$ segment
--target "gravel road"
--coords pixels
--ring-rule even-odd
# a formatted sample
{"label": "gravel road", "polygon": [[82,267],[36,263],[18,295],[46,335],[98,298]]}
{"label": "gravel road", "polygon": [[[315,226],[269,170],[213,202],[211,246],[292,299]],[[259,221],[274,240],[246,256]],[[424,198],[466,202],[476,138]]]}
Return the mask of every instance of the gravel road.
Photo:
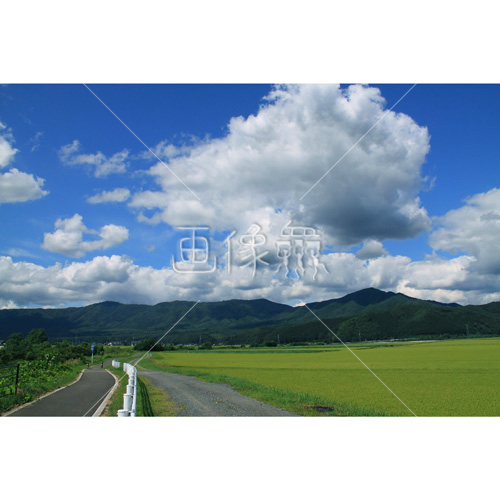
{"label": "gravel road", "polygon": [[148,377],[155,386],[165,391],[174,402],[184,408],[179,411],[178,416],[297,416],[290,413],[243,395],[226,385],[204,382],[191,376],[147,370],[141,370],[138,375]]}

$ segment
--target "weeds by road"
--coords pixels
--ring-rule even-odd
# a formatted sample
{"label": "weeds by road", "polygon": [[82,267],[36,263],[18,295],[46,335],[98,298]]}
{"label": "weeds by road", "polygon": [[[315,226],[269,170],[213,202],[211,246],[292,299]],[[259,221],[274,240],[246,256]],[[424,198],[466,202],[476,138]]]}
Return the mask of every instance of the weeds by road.
{"label": "weeds by road", "polygon": [[[170,400],[169,396],[163,391],[152,384],[147,378],[141,377],[137,377],[138,384],[137,391],[137,416],[176,416],[181,408]],[[108,404],[102,416],[116,417],[118,410],[123,408],[123,395],[126,391],[126,387],[128,382],[128,377],[124,374],[123,370],[109,367],[109,370],[119,379],[119,384]]]}

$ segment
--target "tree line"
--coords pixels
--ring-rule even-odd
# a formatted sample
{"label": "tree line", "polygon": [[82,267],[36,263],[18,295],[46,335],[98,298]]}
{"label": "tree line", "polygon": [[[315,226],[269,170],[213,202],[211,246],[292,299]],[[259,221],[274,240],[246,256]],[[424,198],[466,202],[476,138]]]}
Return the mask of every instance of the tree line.
{"label": "tree line", "polygon": [[[88,342],[83,342],[78,345],[72,345],[69,341],[55,342],[50,342],[44,329],[32,329],[25,338],[21,333],[11,334],[0,349],[0,365],[6,365],[15,363],[21,361],[34,361],[42,358],[47,354],[54,356],[54,360],[58,362],[63,362],[70,359],[80,359],[82,361],[91,356],[91,346]],[[104,345],[97,343],[94,347],[94,355],[104,354]]]}

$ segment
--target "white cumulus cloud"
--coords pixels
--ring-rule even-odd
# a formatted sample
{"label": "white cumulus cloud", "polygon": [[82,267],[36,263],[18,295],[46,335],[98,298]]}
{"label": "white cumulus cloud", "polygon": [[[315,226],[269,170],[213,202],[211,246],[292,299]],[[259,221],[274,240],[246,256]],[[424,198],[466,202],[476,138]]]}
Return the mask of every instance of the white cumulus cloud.
{"label": "white cumulus cloud", "polygon": [[500,246],[500,189],[495,188],[485,193],[480,193],[470,197],[465,201],[465,205],[460,208],[450,211],[442,217],[436,218],[437,229],[430,236],[429,241],[431,246],[436,250],[442,250],[452,254],[465,253],[475,257],[475,265],[480,272],[500,275],[500,254],[498,250]]}
{"label": "white cumulus cloud", "polygon": [[[15,168],[10,168],[7,172],[0,174],[0,204],[9,203],[24,202],[37,199],[45,196],[49,191],[43,191],[44,179],[32,175],[21,171]],[[3,134],[0,134],[0,168],[4,168],[8,166],[13,159],[18,150],[14,148],[11,143],[14,141],[12,134],[5,125],[0,122],[0,130]]]}
{"label": "white cumulus cloud", "polygon": [[376,258],[387,254],[388,253],[384,248],[382,243],[378,241],[372,240],[368,240],[363,243],[363,247],[355,254],[358,258],[363,260],[368,259]]}
{"label": "white cumulus cloud", "polygon": [[[89,230],[83,223],[82,217],[77,213],[73,217],[65,219],[58,219],[55,223],[55,231],[52,233],[45,233],[42,248],[55,253],[59,253],[71,257],[79,258],[90,252],[98,250],[103,250],[120,244],[127,240],[129,236],[128,228],[111,224],[103,226],[99,231]],[[96,235],[96,239],[83,241],[83,234]]]}
{"label": "white cumulus cloud", "polygon": [[5,203],[24,202],[37,199],[45,196],[49,192],[42,189],[44,183],[44,179],[39,178],[27,173],[22,172],[15,168],[13,168],[6,172],[0,175],[0,204]]}
{"label": "white cumulus cloud", "polygon": [[11,133],[7,129],[6,125],[0,122],[0,131],[2,131],[2,134],[0,134],[0,168],[4,168],[11,162],[18,150],[11,145],[11,142],[13,142],[13,138]]}
{"label": "white cumulus cloud", "polygon": [[[320,227],[333,244],[352,245],[366,240],[401,239],[412,237],[430,228],[430,220],[417,195],[425,181],[420,172],[429,148],[429,135],[427,129],[418,125],[407,115],[391,112],[301,200],[306,193],[387,111],[379,89],[356,85],[343,89],[335,85],[303,85],[277,87],[255,115],[231,118],[225,137],[200,141],[185,151],[175,150],[179,154],[153,166],[149,172],[159,187],[157,191],[145,191],[133,195],[129,206],[153,212],[140,214],[139,220],[156,222],[160,220],[171,225],[206,225],[214,229],[245,230],[255,221],[266,228],[265,220],[277,211],[284,213],[284,218]],[[170,171],[174,172],[200,199],[195,198]]]}
{"label": "white cumulus cloud", "polygon": [[95,257],[88,261],[45,267],[28,262],[14,262],[12,257],[0,257],[0,307],[62,306],[70,302],[92,303],[107,300],[129,303],[155,304],[163,301],[182,300],[220,301],[233,298],[246,299],[267,298],[276,302],[296,304],[301,300],[308,302],[337,297],[367,287],[396,291],[415,297],[445,302],[482,303],[500,299],[498,278],[479,276],[473,269],[474,257],[463,256],[448,260],[438,258],[416,262],[407,257],[386,255],[366,261],[359,260],[353,253],[325,254],[322,259],[330,274],[320,273],[314,281],[310,268],[303,279],[286,278],[283,273],[277,274],[276,266],[261,266],[252,280],[250,269],[234,265],[230,274],[219,268],[212,274],[180,274],[167,267],[159,269],[134,264],[130,258],[116,255]]}

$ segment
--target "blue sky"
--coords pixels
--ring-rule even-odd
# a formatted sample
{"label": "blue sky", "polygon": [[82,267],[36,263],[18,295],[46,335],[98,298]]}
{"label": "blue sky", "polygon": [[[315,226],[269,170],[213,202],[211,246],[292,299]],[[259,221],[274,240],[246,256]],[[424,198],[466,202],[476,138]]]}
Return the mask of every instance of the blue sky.
{"label": "blue sky", "polygon": [[[134,227],[135,237],[124,243],[120,251],[134,256],[140,264],[163,267],[170,259],[169,255],[147,252],[143,246],[157,245],[160,240],[169,252],[171,235],[166,230],[156,229],[152,231],[135,221],[130,212],[115,204],[93,205],[86,203],[86,198],[95,192],[112,189],[117,185],[138,189],[153,184],[143,177],[134,177],[133,172],[147,169],[154,162],[136,159],[126,178],[112,175],[97,180],[88,170],[66,167],[57,156],[61,146],[78,139],[87,153],[101,152],[108,156],[124,149],[137,156],[145,152],[144,146],[82,85],[9,85],[0,89],[1,109],[1,121],[14,131],[15,147],[20,150],[16,155],[16,167],[47,180],[45,188],[50,190],[50,195],[36,203],[3,204],[0,222],[3,233],[10,236],[2,240],[2,250],[7,256],[9,247],[26,251],[35,263],[44,265],[53,264],[61,260],[60,256],[40,249],[43,233],[52,231],[56,219],[71,217],[76,211],[92,222],[89,227],[102,226],[111,220],[116,224]],[[153,147],[165,138],[177,145],[190,140],[191,135],[202,138],[206,136],[217,137],[224,135],[231,116],[246,115],[257,112],[261,99],[270,89],[270,85],[173,85],[100,85],[90,86],[103,100],[148,146]]]}
{"label": "blue sky", "polygon": [[[479,303],[500,300],[497,219],[500,214],[498,163],[500,156],[500,87],[496,85],[417,85],[303,199],[299,198],[411,88],[412,84],[297,86],[249,85],[88,85],[92,91],[157,155],[157,159],[84,85],[5,85],[0,87],[0,169],[1,307],[58,307],[110,300],[141,303],[155,303],[174,299],[211,300],[264,297],[285,303],[328,299],[370,286],[446,302]],[[329,273],[279,275],[276,251],[280,228],[291,218],[296,225],[314,227],[322,235],[322,261]],[[207,274],[178,274],[171,270],[171,259],[179,260],[179,239],[188,235],[176,227],[190,225],[207,226],[211,257],[218,257],[217,271]],[[226,272],[227,247],[222,242],[231,231],[236,231],[234,244],[256,222],[266,237],[267,265],[259,265],[253,278],[235,249],[232,275]],[[171,174],[173,170],[192,192]]]}

